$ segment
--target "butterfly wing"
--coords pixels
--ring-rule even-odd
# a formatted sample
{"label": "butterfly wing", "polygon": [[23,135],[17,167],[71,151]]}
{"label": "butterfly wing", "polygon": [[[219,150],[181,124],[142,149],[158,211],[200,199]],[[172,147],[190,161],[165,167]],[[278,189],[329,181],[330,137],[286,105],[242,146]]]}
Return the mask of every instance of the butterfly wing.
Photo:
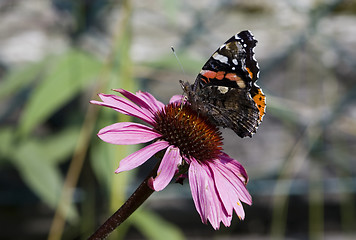
{"label": "butterfly wing", "polygon": [[208,117],[215,125],[231,129],[240,137],[252,136],[256,131],[261,121],[265,111],[265,97],[261,89],[254,83],[258,80],[259,70],[257,62],[254,57],[253,49],[256,45],[257,41],[249,31],[242,31],[229,39],[215,51],[205,64],[198,75],[194,84],[190,86],[186,84],[183,88],[187,94],[189,100],[197,110]]}

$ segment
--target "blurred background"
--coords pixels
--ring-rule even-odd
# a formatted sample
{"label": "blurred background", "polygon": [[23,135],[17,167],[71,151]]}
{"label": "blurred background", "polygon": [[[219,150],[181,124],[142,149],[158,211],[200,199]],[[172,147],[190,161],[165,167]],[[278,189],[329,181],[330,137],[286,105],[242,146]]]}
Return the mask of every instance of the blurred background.
{"label": "blurred background", "polygon": [[[253,197],[253,206],[245,205],[246,219],[240,222],[235,214],[231,227],[214,231],[211,226],[202,224],[192,201],[188,184],[172,184],[162,191],[155,193],[142,207],[111,235],[110,239],[350,239],[356,238],[356,177],[356,0],[307,0],[297,1],[225,0],[221,1],[205,0],[188,1],[170,0],[123,1],[105,0],[0,0],[0,239],[85,239],[116,210],[140,183],[154,164],[154,160],[145,164],[138,170],[120,174],[113,174],[120,160],[141,146],[114,146],[100,141],[96,135],[99,129],[114,122],[131,120],[111,110],[88,104],[99,92],[114,93],[109,89],[120,88],[148,91],[166,104],[172,95],[183,93],[177,81],[182,80],[193,82],[204,63],[219,46],[234,34],[249,28],[259,42],[255,50],[261,70],[259,83],[267,97],[267,113],[262,124],[253,138],[241,139],[230,130],[223,130],[225,152],[242,163],[249,173],[250,181],[247,186]],[[184,69],[184,74],[171,51],[173,45]]]}

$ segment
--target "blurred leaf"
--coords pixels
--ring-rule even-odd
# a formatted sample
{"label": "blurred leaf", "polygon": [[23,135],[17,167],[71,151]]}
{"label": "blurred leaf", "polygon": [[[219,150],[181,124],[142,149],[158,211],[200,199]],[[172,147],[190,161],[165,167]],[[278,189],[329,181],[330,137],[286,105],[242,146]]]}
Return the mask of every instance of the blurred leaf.
{"label": "blurred leaf", "polygon": [[[112,186],[115,177],[116,182],[120,176],[113,172],[118,168],[120,160],[137,150],[139,145],[132,145],[120,146],[106,143],[101,141],[96,135],[92,137],[93,141],[93,146],[91,149],[91,155],[90,159],[93,170],[100,183],[105,187],[109,194],[113,194],[117,186]],[[114,123],[114,121],[123,122],[129,122],[132,118],[128,116],[119,114],[111,109],[107,108],[102,108],[100,112],[100,116],[97,121],[99,126],[97,130],[103,127]],[[99,105],[94,107],[100,107]],[[115,119],[119,118],[119,120]],[[122,185],[123,183],[119,184]]]}
{"label": "blurred leaf", "polygon": [[9,128],[1,128],[0,131],[0,162],[6,158],[10,158],[12,156],[10,156],[13,149],[13,148],[12,144],[14,139],[13,133],[13,129]]}
{"label": "blurred leaf", "polygon": [[[49,164],[56,164],[63,161],[67,160],[67,157],[71,155],[76,145],[79,132],[79,128],[68,128],[55,135],[38,140],[33,138],[29,142],[25,142],[24,145],[27,148],[31,148],[36,150],[39,155],[46,159]],[[8,156],[10,159],[15,153],[13,152],[19,151],[17,147],[13,146],[14,142],[14,130],[9,128],[5,128],[0,130],[0,156]]]}
{"label": "blurred leaf", "polygon": [[[94,143],[91,149],[91,155],[90,159],[92,168],[97,178],[100,183],[105,189],[108,196],[111,191],[112,187],[113,178],[117,174],[113,173],[118,166],[120,159],[116,159],[115,152],[116,154],[116,150],[117,145],[108,144],[102,141],[95,135],[93,138]],[[117,117],[117,113],[112,111],[112,109],[103,108],[100,112],[100,116],[97,121],[98,121],[98,126],[104,126],[109,125],[113,123],[113,118]],[[99,107],[98,105],[94,107]]]}
{"label": "blurred leaf", "polygon": [[79,50],[72,49],[59,57],[55,63],[53,68],[33,92],[31,97],[21,118],[20,125],[20,134],[27,134],[44,121],[52,114],[70,100],[84,88],[98,75],[101,68],[101,63],[92,56],[79,51]]}
{"label": "blurred leaf", "polygon": [[38,63],[30,64],[25,67],[22,69],[15,69],[9,72],[2,80],[0,84],[0,99],[1,99],[13,94],[21,88],[25,87],[27,84],[31,83],[31,81],[35,80],[44,65],[42,61]]}
{"label": "blurred leaf", "polygon": [[91,152],[92,154],[91,159],[90,157],[92,168],[101,185],[106,188],[107,193],[111,192],[111,188],[115,170],[118,166],[119,159],[115,159],[115,148],[116,146],[104,143],[97,139],[97,144],[95,144]]}
{"label": "blurred leaf", "polygon": [[[58,167],[48,160],[48,156],[46,154],[46,150],[44,150],[42,145],[34,141],[30,141],[19,145],[13,155],[14,159],[14,163],[18,170],[23,180],[42,201],[48,204],[52,208],[56,207],[62,190],[63,180],[60,174]],[[77,217],[77,213],[73,205],[65,206],[67,213],[68,219],[74,221]]]}
{"label": "blurred leaf", "polygon": [[52,135],[44,140],[38,141],[36,147],[41,148],[42,154],[43,156],[47,156],[47,161],[50,163],[57,163],[65,161],[67,157],[72,154],[76,146],[79,134],[80,128],[68,128],[64,130],[55,135]]}
{"label": "blurred leaf", "polygon": [[183,232],[179,228],[168,222],[152,212],[147,210],[137,210],[129,219],[135,226],[147,239],[162,240],[170,239],[171,240],[178,240],[185,239]]}
{"label": "blurred leaf", "polygon": [[[97,142],[92,149],[90,158],[91,162],[92,168],[101,185],[106,188],[107,193],[113,194],[120,188],[126,189],[122,192],[126,192],[127,186],[130,179],[134,171],[127,172],[116,174],[114,172],[117,168],[121,159],[134,152],[137,150],[137,146],[120,146],[108,144],[103,142],[99,139],[97,139]],[[126,196],[116,196],[116,203],[120,205],[124,202],[121,201],[125,200]],[[122,155],[118,156],[117,152],[120,152]],[[125,176],[125,180],[121,177]]]}

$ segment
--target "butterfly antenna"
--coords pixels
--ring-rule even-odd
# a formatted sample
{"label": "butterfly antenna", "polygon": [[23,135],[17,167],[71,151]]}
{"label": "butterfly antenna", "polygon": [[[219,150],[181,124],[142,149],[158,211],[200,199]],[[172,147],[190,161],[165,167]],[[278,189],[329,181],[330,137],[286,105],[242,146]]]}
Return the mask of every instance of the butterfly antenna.
{"label": "butterfly antenna", "polygon": [[[185,76],[185,72],[183,67],[180,61],[178,56],[177,55],[173,46],[171,46],[172,53],[173,53],[181,69],[181,70]],[[181,106],[180,106],[182,110],[184,103],[185,99],[186,101],[184,94],[182,94]]]}
{"label": "butterfly antenna", "polygon": [[173,46],[171,46],[171,49],[180,67],[182,72],[183,72],[184,75],[185,73],[185,72],[181,63],[177,55]]}

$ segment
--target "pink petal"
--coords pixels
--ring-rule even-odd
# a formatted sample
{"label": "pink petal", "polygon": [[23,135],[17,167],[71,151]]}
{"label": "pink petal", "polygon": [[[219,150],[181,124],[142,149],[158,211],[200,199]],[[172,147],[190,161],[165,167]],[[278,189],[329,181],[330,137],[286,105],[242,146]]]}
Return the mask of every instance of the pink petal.
{"label": "pink petal", "polygon": [[114,95],[98,94],[98,95],[102,100],[104,102],[94,101],[95,100],[90,101],[90,103],[99,105],[112,108],[113,109],[119,112],[127,115],[136,117],[152,125],[154,124],[153,114],[145,109],[143,109],[133,103],[125,98]]}
{"label": "pink petal", "polygon": [[116,123],[103,128],[99,131],[98,136],[104,141],[113,144],[122,145],[126,145],[143,143],[148,142],[162,136],[151,128],[141,124],[136,123],[124,122],[119,122],[121,123]]}
{"label": "pink petal", "polygon": [[232,219],[233,215],[231,215],[227,214],[224,210],[224,214],[221,215],[221,222],[225,225],[223,226],[229,227],[231,224]]}
{"label": "pink petal", "polygon": [[127,171],[137,167],[141,165],[145,162],[156,153],[160,151],[169,146],[169,143],[165,141],[157,141],[141,149],[121,160],[119,166],[116,170],[115,173],[119,173],[123,171]]}
{"label": "pink petal", "polygon": [[[200,215],[204,224],[208,220],[215,230],[220,228],[220,222],[223,222],[225,226],[229,226],[231,222],[232,216],[232,208],[230,214],[226,211],[225,207],[221,201],[219,193],[215,185],[211,167],[207,164],[200,164],[195,160],[193,160],[190,165],[189,172],[189,182],[190,180],[192,194],[197,210]],[[204,183],[199,185],[199,182]],[[191,169],[192,165],[194,167]],[[194,175],[196,178],[195,180]]]}
{"label": "pink petal", "polygon": [[[226,158],[222,159],[217,159],[212,162],[208,163],[212,170],[216,188],[227,213],[231,215],[233,210],[234,210],[240,219],[244,219],[245,213],[241,201],[242,201],[248,204],[252,204],[252,200],[251,196],[246,188],[245,183],[241,180],[240,176],[246,174],[245,178],[247,179],[247,175],[242,165],[235,160],[230,158]],[[243,171],[239,173],[238,169],[243,169]],[[227,224],[230,225],[230,223]]]}
{"label": "pink petal", "polygon": [[[241,200],[247,203],[251,203],[251,197],[246,188],[244,182],[243,183],[238,175],[245,175],[247,180],[247,175],[244,171],[244,169],[236,160],[229,158],[227,154],[221,159],[215,159],[214,161],[206,162],[199,164],[196,160],[192,159],[190,163],[189,174],[189,178],[193,199],[197,210],[200,215],[203,222],[206,223],[208,219],[214,229],[219,229],[221,221],[226,226],[230,226],[233,214],[234,210],[240,219],[244,219],[245,213],[242,205],[240,201]],[[241,172],[232,172],[238,169],[243,169]],[[232,169],[228,168],[232,165]]]}
{"label": "pink petal", "polygon": [[[226,210],[228,215],[232,215],[233,209],[236,212],[240,219],[243,219],[245,215],[243,208],[239,199],[240,199],[239,189],[231,183],[234,180],[231,180],[231,174],[227,176],[226,176],[220,172],[212,166],[212,172],[213,170],[215,184],[217,191],[217,193],[220,197],[220,199],[223,205]],[[233,176],[232,176],[233,179],[235,177]],[[236,180],[240,181],[239,179]],[[245,186],[242,187],[245,188]],[[227,224],[230,225],[230,223]]]}
{"label": "pink petal", "polygon": [[115,89],[113,90],[121,93],[121,94],[133,102],[146,109],[153,113],[160,111],[163,109],[164,105],[163,103],[157,100],[150,94],[146,92],[137,91],[136,95],[123,89]]}
{"label": "pink petal", "polygon": [[182,158],[180,155],[179,149],[175,147],[171,146],[170,145],[167,149],[165,154],[160,164],[159,168],[157,172],[157,176],[153,179],[152,185],[152,189],[156,190],[154,191],[159,191],[165,188],[169,183],[173,177],[178,168],[178,166],[181,162]]}
{"label": "pink petal", "polygon": [[215,230],[219,229],[220,225],[220,221],[221,223],[222,221],[225,226],[230,226],[232,218],[232,208],[230,212],[226,211],[226,207],[223,203],[220,198],[220,195],[217,188],[216,187],[216,183],[213,175],[214,165],[212,164],[203,164],[202,166],[204,170],[208,173],[209,191],[211,194],[210,208],[208,218],[209,221]]}
{"label": "pink petal", "polygon": [[183,95],[176,95],[172,96],[169,102],[170,103],[185,103],[186,101],[186,97]]}
{"label": "pink petal", "polygon": [[248,176],[246,171],[242,164],[235,159],[230,158],[227,154],[226,155],[225,153],[220,156],[220,162],[226,165],[227,168],[231,169],[232,172],[236,173],[236,174],[240,179],[246,185],[248,181]]}
{"label": "pink petal", "polygon": [[200,216],[203,223],[207,223],[207,219],[210,213],[210,205],[211,193],[208,186],[209,186],[208,182],[209,176],[208,176],[206,171],[204,171],[201,165],[196,161],[192,161],[190,164],[188,174],[189,178],[189,182],[191,191],[195,206]]}
{"label": "pink petal", "polygon": [[234,204],[234,209],[236,213],[240,220],[243,220],[245,218],[245,214],[242,204],[239,200],[237,200],[237,204],[235,206]]}
{"label": "pink petal", "polygon": [[147,92],[142,92],[140,91],[136,93],[136,95],[145,101],[146,101],[150,103],[150,105],[154,111],[155,112],[161,111],[164,107],[165,105],[161,102],[157,100],[154,96]]}
{"label": "pink petal", "polygon": [[215,230],[219,229],[220,225],[220,222],[224,222],[223,223],[226,227],[230,226],[232,218],[232,214],[228,214],[225,209],[225,207],[221,201],[219,197],[219,195],[216,189],[217,188],[211,188],[212,194],[211,208],[210,213],[208,217],[208,219],[212,226]]}
{"label": "pink petal", "polygon": [[[226,179],[227,183],[226,183],[222,185],[227,186],[228,183],[237,195],[238,198],[242,201],[250,205],[252,204],[252,198],[247,189],[246,188],[245,183],[240,179],[241,174],[242,173],[237,170],[243,168],[241,164],[239,164],[236,160],[232,159],[231,158],[229,162],[224,162],[224,160],[218,159],[214,161],[215,169],[219,171],[219,176],[221,176]],[[241,167],[237,168],[236,167],[238,163]],[[248,178],[247,176],[246,174],[246,178]]]}
{"label": "pink petal", "polygon": [[214,186],[213,180],[210,176],[207,180],[209,182],[207,191],[208,190],[209,192],[211,197],[209,206],[209,210],[208,215],[207,217],[210,223],[213,227],[215,230],[219,229],[222,215],[224,215],[222,206],[223,207],[219,200],[218,195]]}

